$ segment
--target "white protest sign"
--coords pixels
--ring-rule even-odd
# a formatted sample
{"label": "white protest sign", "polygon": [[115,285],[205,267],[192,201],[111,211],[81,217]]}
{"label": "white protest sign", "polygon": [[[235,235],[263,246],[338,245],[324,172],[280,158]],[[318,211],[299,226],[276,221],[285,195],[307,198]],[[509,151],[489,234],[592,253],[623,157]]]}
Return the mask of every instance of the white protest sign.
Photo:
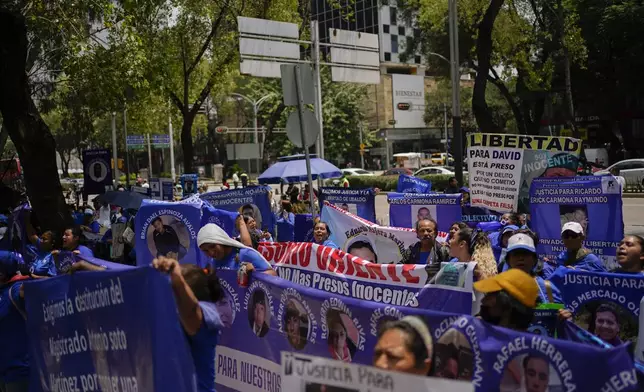
{"label": "white protest sign", "polygon": [[338,392],[422,391],[433,392],[474,392],[474,385],[469,382],[430,377],[418,376],[400,372],[386,371],[370,366],[360,365],[308,355],[289,352],[281,352],[282,371],[281,380],[282,391],[300,392],[332,390]]}

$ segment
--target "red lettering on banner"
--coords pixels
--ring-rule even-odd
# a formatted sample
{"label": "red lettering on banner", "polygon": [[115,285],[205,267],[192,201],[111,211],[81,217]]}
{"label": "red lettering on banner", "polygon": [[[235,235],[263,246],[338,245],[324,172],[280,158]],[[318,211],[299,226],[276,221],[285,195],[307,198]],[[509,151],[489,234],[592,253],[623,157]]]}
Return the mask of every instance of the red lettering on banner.
{"label": "red lettering on banner", "polygon": [[355,276],[358,277],[364,278],[368,278],[369,276],[365,268],[362,264],[362,260],[359,261],[361,262],[357,262],[357,261],[353,263],[355,267],[356,271],[356,272]]}
{"label": "red lettering on banner", "polygon": [[347,256],[345,253],[344,257],[342,257],[338,258],[337,263],[337,267],[334,272],[339,274],[343,274],[347,265],[350,264],[350,260],[347,260]]}
{"label": "red lettering on banner", "polygon": [[331,272],[335,273],[337,270],[337,265],[340,258],[340,256],[335,252],[333,252],[329,260],[328,266],[328,271]]}
{"label": "red lettering on banner", "polygon": [[399,282],[402,280],[397,276],[396,269],[396,265],[394,264],[387,264],[386,267],[388,274],[393,281],[395,282]]}
{"label": "red lettering on banner", "polygon": [[347,268],[344,275],[351,276],[355,273],[355,263],[351,261],[347,262]]}
{"label": "red lettering on banner", "polygon": [[415,265],[411,264],[404,264],[402,268],[402,274],[405,279],[407,283],[419,283],[420,280],[419,277],[413,276],[410,272],[410,271],[415,269]]}
{"label": "red lettering on banner", "polygon": [[370,273],[373,273],[373,279],[379,278],[381,280],[387,280],[382,270],[382,265],[377,264],[373,263],[369,263],[367,266],[369,270]]}
{"label": "red lettering on banner", "polygon": [[272,260],[276,260],[274,257],[275,249],[272,247],[264,246],[260,248],[260,252],[263,257],[267,260],[269,261]]}
{"label": "red lettering on banner", "polygon": [[287,251],[290,250],[291,246],[289,242],[288,244],[278,244],[277,246],[275,258],[275,262],[280,262],[288,255]]}

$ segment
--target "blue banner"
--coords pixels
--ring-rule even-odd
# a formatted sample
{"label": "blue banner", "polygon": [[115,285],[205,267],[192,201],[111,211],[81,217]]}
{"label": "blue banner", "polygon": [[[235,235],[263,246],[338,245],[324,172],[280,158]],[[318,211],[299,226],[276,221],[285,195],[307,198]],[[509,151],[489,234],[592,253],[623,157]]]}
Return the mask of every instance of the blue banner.
{"label": "blue banner", "polygon": [[162,178],[160,181],[161,195],[161,199],[167,201],[173,201],[174,199],[174,184],[172,180],[173,179],[167,179]]}
{"label": "blue banner", "polygon": [[373,189],[356,189],[336,187],[321,187],[319,199],[321,209],[324,208],[324,200],[371,222],[376,222],[375,203],[375,193]]}
{"label": "blue banner", "polygon": [[236,220],[239,215],[239,212],[233,212],[215,208],[210,205],[211,204],[203,200],[202,213],[202,218],[201,227],[209,223],[214,223],[221,227],[231,238],[237,237],[239,234],[236,227]]}
{"label": "blue banner", "polygon": [[106,192],[106,186],[113,186],[112,177],[110,149],[95,149],[93,150],[83,150],[83,162],[84,180],[83,191],[85,195],[102,194]]}
{"label": "blue banner", "polygon": [[398,179],[397,190],[395,190],[399,193],[408,193],[425,194],[432,193],[432,186],[431,182],[423,179],[408,175],[400,174]]}
{"label": "blue banner", "polygon": [[530,192],[531,226],[539,235],[540,239],[537,249],[540,257],[546,257],[553,260],[565,249],[561,236],[561,227],[568,222],[576,222],[582,225],[586,237],[584,245],[602,260],[608,271],[618,267],[615,259],[617,247],[624,235],[621,192],[620,186],[612,176],[588,176],[582,177],[537,178],[532,181]]}
{"label": "blue banner", "polygon": [[197,233],[201,227],[202,211],[202,205],[200,199],[190,199],[180,202],[168,202],[148,200],[144,200],[135,218],[135,246],[137,265],[149,265],[153,259],[159,256],[173,257],[183,263],[203,264],[207,261],[203,258],[196,241]]}
{"label": "blue banner", "polygon": [[240,189],[222,191],[206,193],[199,196],[202,200],[208,201],[213,207],[229,211],[236,211],[246,215],[252,216],[256,221],[258,229],[269,231],[273,236],[275,233],[275,218],[272,211],[268,194],[271,188],[267,186],[253,186]]}
{"label": "blue banner", "polygon": [[155,200],[162,200],[162,194],[161,183],[159,178],[150,178],[148,182],[149,183],[150,191],[150,197]]}
{"label": "blue banner", "polygon": [[644,275],[635,275],[611,273],[594,273],[582,271],[577,271],[561,267],[554,272],[550,279],[555,286],[559,288],[566,308],[573,313],[575,323],[582,328],[594,334],[609,344],[618,345],[624,342],[632,342],[636,344],[639,331],[639,320],[640,304],[644,291]]}
{"label": "blue banner", "polygon": [[433,219],[438,221],[438,231],[448,232],[451,225],[455,222],[461,221],[462,217],[461,200],[461,195],[441,194],[429,194],[425,195],[411,194],[389,193],[388,197],[390,221],[390,226],[396,227],[415,228],[416,222],[421,219]]}
{"label": "blue banner", "polygon": [[478,224],[482,223],[493,222],[498,222],[501,215],[501,213],[494,211],[481,207],[473,207],[470,205],[464,205],[462,208],[462,221],[472,228],[476,228]]}
{"label": "blue banner", "polygon": [[433,339],[432,376],[471,381],[477,392],[490,391],[524,390],[526,384],[544,386],[539,390],[562,391],[582,391],[615,390],[614,383],[619,381],[620,391],[636,391],[637,387],[634,366],[625,346],[608,349],[598,348],[542,336],[493,327],[473,317],[382,304],[374,301],[358,300],[302,286],[264,274],[254,275],[247,288],[239,287],[236,282],[236,272],[223,270],[218,273],[226,293],[226,300],[221,303],[220,311],[228,322],[217,348],[217,390],[280,391],[280,352],[292,351],[371,366],[379,328],[387,321],[400,319],[409,315],[419,315],[427,325]]}
{"label": "blue banner", "polygon": [[183,196],[188,197],[191,195],[198,193],[198,178],[199,178],[197,174],[182,174],[180,180],[183,191]]}
{"label": "blue banner", "polygon": [[294,242],[314,242],[313,236],[314,224],[314,217],[310,214],[296,214],[295,217]]}
{"label": "blue banner", "polygon": [[27,326],[30,342],[20,342],[30,346],[31,353],[32,381],[31,390],[54,391],[194,391],[194,371],[193,361],[185,339],[185,334],[179,323],[172,291],[167,277],[150,268],[138,268],[125,271],[85,273],[61,276],[57,278],[25,282],[25,302],[27,314]]}

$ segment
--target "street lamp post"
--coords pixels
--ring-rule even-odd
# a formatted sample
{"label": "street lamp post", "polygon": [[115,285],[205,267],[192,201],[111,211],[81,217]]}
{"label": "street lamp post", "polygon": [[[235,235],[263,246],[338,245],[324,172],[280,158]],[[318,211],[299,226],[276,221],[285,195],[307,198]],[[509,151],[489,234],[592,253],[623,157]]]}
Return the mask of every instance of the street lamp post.
{"label": "street lamp post", "polygon": [[258,175],[261,174],[261,157],[262,153],[261,144],[259,141],[258,122],[258,113],[260,105],[267,99],[275,95],[272,93],[268,94],[255,101],[248,97],[242,94],[236,93],[232,93],[229,95],[240,98],[245,100],[251,104],[253,108],[253,124],[255,142],[256,142],[258,146],[258,150],[257,167]]}
{"label": "street lamp post", "polygon": [[457,0],[448,0],[449,4],[449,25],[451,78],[452,90],[452,115],[454,148],[454,159],[455,175],[458,182],[463,185],[463,136],[461,132],[460,101],[460,72],[459,53],[457,7]]}

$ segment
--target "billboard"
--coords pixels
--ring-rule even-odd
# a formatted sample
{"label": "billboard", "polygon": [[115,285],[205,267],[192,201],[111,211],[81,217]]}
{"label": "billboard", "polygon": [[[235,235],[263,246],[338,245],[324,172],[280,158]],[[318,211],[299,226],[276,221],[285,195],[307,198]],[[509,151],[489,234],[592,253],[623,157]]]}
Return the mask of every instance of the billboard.
{"label": "billboard", "polygon": [[426,128],[424,120],[425,102],[424,79],[423,75],[414,75],[392,74],[392,95],[394,119],[396,128]]}

